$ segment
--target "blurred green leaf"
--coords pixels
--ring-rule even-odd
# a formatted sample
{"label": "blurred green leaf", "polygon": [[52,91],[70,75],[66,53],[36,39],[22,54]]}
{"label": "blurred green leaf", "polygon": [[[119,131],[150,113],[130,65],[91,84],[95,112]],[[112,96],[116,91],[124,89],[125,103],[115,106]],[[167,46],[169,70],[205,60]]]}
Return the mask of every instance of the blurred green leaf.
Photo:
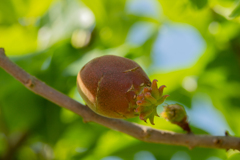
{"label": "blurred green leaf", "polygon": [[230,160],[239,160],[240,158],[240,153],[236,153],[231,156],[229,156],[231,157],[227,159]]}
{"label": "blurred green leaf", "polygon": [[18,24],[14,24],[16,25],[11,25],[10,27],[0,26],[0,43],[1,47],[4,47],[6,51],[6,54],[11,55],[19,55],[28,54],[36,51],[37,47],[37,29],[33,27],[29,27],[29,28],[22,26]]}
{"label": "blurred green leaf", "polygon": [[7,25],[11,25],[12,23],[16,23],[17,21],[17,14],[14,8],[14,6],[12,2],[13,1],[7,0],[3,0],[1,1],[0,10],[0,24],[3,25],[3,24]]}
{"label": "blurred green leaf", "polygon": [[205,7],[208,3],[208,0],[190,0],[193,4],[194,5],[199,9],[201,9]]}
{"label": "blurred green leaf", "polygon": [[235,18],[239,16],[240,14],[240,5],[239,3],[231,13],[229,16],[231,18]]}

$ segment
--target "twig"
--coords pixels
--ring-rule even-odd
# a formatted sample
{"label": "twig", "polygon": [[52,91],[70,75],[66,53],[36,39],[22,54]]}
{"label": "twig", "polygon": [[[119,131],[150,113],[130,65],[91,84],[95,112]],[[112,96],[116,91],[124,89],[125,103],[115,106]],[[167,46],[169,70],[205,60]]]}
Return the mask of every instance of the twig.
{"label": "twig", "polygon": [[171,132],[166,131],[158,130],[145,126],[134,123],[131,123],[123,120],[106,118],[95,113],[85,106],[72,99],[56,90],[47,85],[33,76],[29,74],[15,64],[6,57],[4,50],[0,48],[0,65],[3,69],[14,77],[19,81],[27,88],[37,94],[60,106],[70,110],[81,116],[85,122],[92,121],[107,127],[111,129],[119,131],[125,133],[138,139],[146,142],[153,143],[157,143],[173,145],[185,146],[191,149],[195,147],[215,148],[230,149],[228,148],[240,150],[240,138],[228,136],[217,136],[203,135],[183,134]]}

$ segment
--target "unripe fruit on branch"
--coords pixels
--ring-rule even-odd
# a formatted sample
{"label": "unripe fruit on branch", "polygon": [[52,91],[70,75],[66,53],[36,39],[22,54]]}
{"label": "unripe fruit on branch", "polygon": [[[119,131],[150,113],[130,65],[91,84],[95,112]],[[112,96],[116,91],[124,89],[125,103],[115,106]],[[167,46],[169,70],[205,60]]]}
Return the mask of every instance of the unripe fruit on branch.
{"label": "unripe fruit on branch", "polygon": [[165,86],[157,87],[157,80],[150,81],[147,75],[137,63],[129,59],[112,55],[108,55],[96,58],[87,63],[79,72],[77,78],[77,82],[78,90],[81,96],[89,107],[95,112],[103,116],[111,118],[131,118],[137,116],[142,120],[146,121],[148,118],[153,125],[154,116],[158,116],[156,111],[156,107],[160,104],[164,102],[168,95],[162,96],[163,90]]}

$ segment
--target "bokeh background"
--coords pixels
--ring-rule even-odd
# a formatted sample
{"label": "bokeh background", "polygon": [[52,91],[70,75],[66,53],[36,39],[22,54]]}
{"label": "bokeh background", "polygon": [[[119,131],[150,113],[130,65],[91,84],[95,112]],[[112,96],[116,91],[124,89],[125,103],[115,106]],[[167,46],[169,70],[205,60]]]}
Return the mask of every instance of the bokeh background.
{"label": "bokeh background", "polygon": [[[76,76],[81,67],[90,60],[98,56],[110,54],[126,57],[138,62],[147,73],[151,80],[158,79],[158,84],[167,86],[165,93],[170,95],[166,103],[179,103],[184,105],[188,113],[191,126],[195,134],[202,134],[223,135],[226,130],[233,136],[240,136],[240,17],[240,4],[235,0],[98,0],[0,0],[0,47],[5,48],[6,53],[12,60],[31,74],[72,98],[84,103],[76,90]],[[240,160],[240,155],[239,151],[195,148],[191,150],[184,147],[145,143],[119,132],[111,130],[94,123],[83,123],[82,118],[67,110],[61,108],[29,91],[4,71],[0,68],[0,157],[5,160],[136,160]],[[179,132],[184,132],[177,126],[173,125],[161,118],[156,119],[154,128]],[[135,118],[129,120],[145,125],[149,125]],[[161,105],[158,111],[162,111]]]}

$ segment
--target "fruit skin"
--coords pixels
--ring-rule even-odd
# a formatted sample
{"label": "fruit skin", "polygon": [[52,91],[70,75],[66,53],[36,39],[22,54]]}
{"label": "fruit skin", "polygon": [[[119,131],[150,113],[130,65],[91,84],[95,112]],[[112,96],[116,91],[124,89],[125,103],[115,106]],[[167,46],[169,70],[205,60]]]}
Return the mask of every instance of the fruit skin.
{"label": "fruit skin", "polygon": [[77,82],[78,90],[80,94],[88,106],[95,112],[103,116],[111,118],[129,118],[134,117],[139,115],[139,113],[134,111],[137,107],[136,100],[137,95],[142,91],[144,87],[150,87],[151,83],[147,75],[137,63],[129,59],[112,55],[108,55],[96,58],[87,63],[79,72],[77,78]]}

